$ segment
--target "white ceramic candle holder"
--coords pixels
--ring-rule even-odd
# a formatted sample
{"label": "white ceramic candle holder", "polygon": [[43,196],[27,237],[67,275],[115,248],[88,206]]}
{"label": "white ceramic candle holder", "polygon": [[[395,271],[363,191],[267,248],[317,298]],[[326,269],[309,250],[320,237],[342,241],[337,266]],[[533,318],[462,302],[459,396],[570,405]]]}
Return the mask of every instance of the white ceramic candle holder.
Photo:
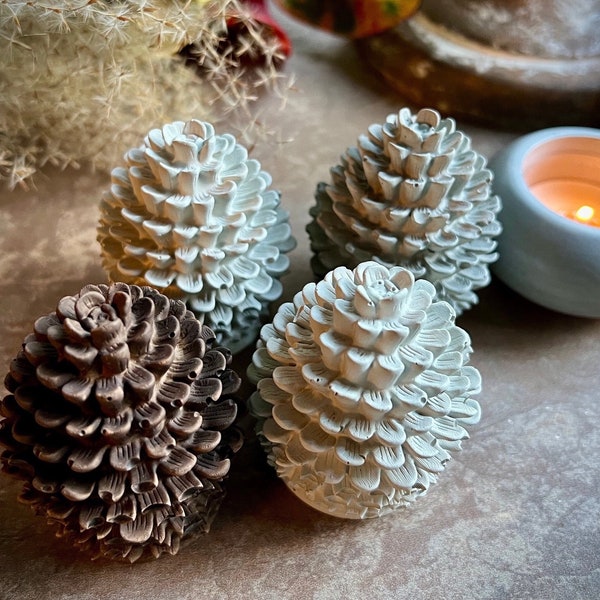
{"label": "white ceramic candle holder", "polygon": [[490,161],[490,168],[495,173],[494,190],[503,200],[503,207],[500,217],[503,227],[498,246],[500,257],[493,269],[494,273],[510,287],[531,301],[556,311],[581,317],[600,318],[600,130],[580,127],[559,127],[538,131],[521,137],[501,151]]}

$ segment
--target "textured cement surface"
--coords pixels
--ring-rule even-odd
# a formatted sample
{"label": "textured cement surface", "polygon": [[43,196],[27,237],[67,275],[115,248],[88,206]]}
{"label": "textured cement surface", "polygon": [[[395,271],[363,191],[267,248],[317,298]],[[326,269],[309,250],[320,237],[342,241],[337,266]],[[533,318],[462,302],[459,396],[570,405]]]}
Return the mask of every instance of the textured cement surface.
{"label": "textured cement surface", "polygon": [[[532,305],[496,281],[480,294],[480,304],[457,322],[471,334],[474,350],[471,362],[483,375],[482,420],[435,486],[411,508],[373,521],[347,522],[322,515],[301,504],[265,465],[260,449],[250,440],[231,467],[227,497],[208,535],[192,538],[177,556],[132,565],[92,561],[56,538],[43,520],[15,501],[19,486],[4,476],[0,481],[0,600],[174,600],[243,598],[258,599],[485,599],[586,600],[600,597],[600,438],[598,427],[600,420],[600,323],[556,314]],[[274,136],[256,147],[254,154],[271,173],[289,211],[298,246],[292,254],[292,271],[283,281],[287,300],[310,278],[308,240],[304,231],[316,183],[327,178],[329,167],[370,123],[380,121],[402,104],[363,68],[349,44],[286,21],[296,48],[287,68],[298,76],[285,112],[273,113]],[[0,364],[3,374],[37,316],[52,311],[58,299],[87,283],[105,281],[95,237],[98,198],[107,184],[106,174],[47,170],[32,191],[3,192],[0,201],[0,273],[4,284],[0,296]],[[473,136],[475,149],[489,156],[515,136],[459,124]],[[239,371],[246,369],[247,355],[237,360]]]}

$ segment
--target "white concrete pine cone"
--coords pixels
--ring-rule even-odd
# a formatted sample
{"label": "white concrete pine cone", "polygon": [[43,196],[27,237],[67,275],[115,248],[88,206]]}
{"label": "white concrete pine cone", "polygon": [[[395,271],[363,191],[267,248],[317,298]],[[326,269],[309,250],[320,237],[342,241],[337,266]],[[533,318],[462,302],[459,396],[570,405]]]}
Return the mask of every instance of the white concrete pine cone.
{"label": "white concrete pine cone", "polygon": [[217,135],[210,123],[192,120],[188,122],[174,122],[149,132],[141,147],[130,150],[125,157],[125,166],[113,169],[111,189],[102,200],[98,239],[102,248],[104,267],[112,280],[155,287],[170,297],[184,300],[200,321],[212,328],[219,342],[235,353],[255,340],[269,303],[280,297],[282,288],[279,277],[288,270],[289,262],[286,253],[295,246],[288,220],[289,214],[281,208],[279,193],[269,188],[272,179],[230,134]]}
{"label": "white concrete pine cone", "polygon": [[316,205],[311,210],[312,221],[307,227],[314,255],[311,267],[319,278],[337,266],[354,267],[365,260],[375,260],[388,266],[401,265],[411,270],[415,277],[427,279],[435,285],[439,299],[448,301],[459,315],[479,300],[475,291],[490,283],[489,265],[497,259],[495,236],[502,230],[496,216],[501,206],[499,198],[491,193],[492,172],[486,168],[486,159],[472,149],[469,137],[456,129],[454,119],[444,119],[434,110],[422,109],[416,115],[404,108],[397,113],[389,115],[384,124],[370,125],[368,134],[358,137],[358,146],[349,148],[341,158],[341,163],[331,169],[331,183],[319,183],[316,193]]}
{"label": "white concrete pine cone", "polygon": [[424,280],[415,281],[411,272],[401,267],[387,268],[373,261],[362,263],[353,271],[341,266],[328,273],[321,282],[307,284],[291,303],[282,304],[272,323],[264,326],[248,374],[258,388],[250,400],[250,412],[258,419],[257,432],[268,454],[268,460],[293,493],[314,508],[337,517],[361,519],[380,516],[411,501],[428,490],[467,435],[466,427],[480,421],[480,405],[471,396],[480,392],[480,374],[474,367],[467,365],[471,350],[469,334],[454,324],[455,314],[449,303],[436,301],[434,285]]}

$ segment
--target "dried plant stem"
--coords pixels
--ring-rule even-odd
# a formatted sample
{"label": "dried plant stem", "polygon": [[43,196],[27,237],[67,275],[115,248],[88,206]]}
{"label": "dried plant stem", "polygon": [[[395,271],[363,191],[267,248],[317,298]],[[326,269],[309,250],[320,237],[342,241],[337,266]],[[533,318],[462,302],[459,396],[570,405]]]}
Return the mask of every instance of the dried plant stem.
{"label": "dried plant stem", "polygon": [[[208,118],[218,122],[218,116],[239,110],[251,114],[250,106],[257,97],[257,88],[278,87],[280,80],[276,71],[277,51],[275,42],[264,37],[237,0],[208,1],[194,0],[48,0],[41,2],[0,0],[0,179],[11,187],[26,183],[39,167],[49,163],[62,167],[88,163],[96,168],[109,169],[127,148],[138,144],[146,131],[173,119]],[[241,58],[254,44],[268,59],[257,77],[249,82]],[[243,45],[228,39],[227,20],[233,13],[249,23]],[[178,51],[192,44],[205,68],[201,71],[189,67]]]}

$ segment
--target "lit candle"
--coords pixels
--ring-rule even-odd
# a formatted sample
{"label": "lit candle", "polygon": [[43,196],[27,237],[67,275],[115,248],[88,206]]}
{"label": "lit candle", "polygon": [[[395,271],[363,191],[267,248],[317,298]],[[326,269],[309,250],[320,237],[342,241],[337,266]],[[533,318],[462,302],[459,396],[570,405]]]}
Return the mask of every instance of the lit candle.
{"label": "lit candle", "polygon": [[542,130],[521,137],[498,153],[489,164],[494,174],[494,190],[504,203],[500,216],[503,227],[498,246],[500,258],[493,267],[494,273],[510,287],[532,301],[557,311],[573,315],[600,318],[600,130],[580,127],[562,127]]}
{"label": "lit candle", "polygon": [[596,215],[596,210],[592,207],[588,205],[582,205],[575,211],[572,218],[577,221],[584,224],[591,225],[598,227],[600,226],[600,222]]}
{"label": "lit candle", "polygon": [[543,204],[558,214],[583,224],[600,227],[600,152],[597,141],[593,137],[569,136],[551,139],[531,148],[523,158],[523,174],[525,182],[534,196]]}

